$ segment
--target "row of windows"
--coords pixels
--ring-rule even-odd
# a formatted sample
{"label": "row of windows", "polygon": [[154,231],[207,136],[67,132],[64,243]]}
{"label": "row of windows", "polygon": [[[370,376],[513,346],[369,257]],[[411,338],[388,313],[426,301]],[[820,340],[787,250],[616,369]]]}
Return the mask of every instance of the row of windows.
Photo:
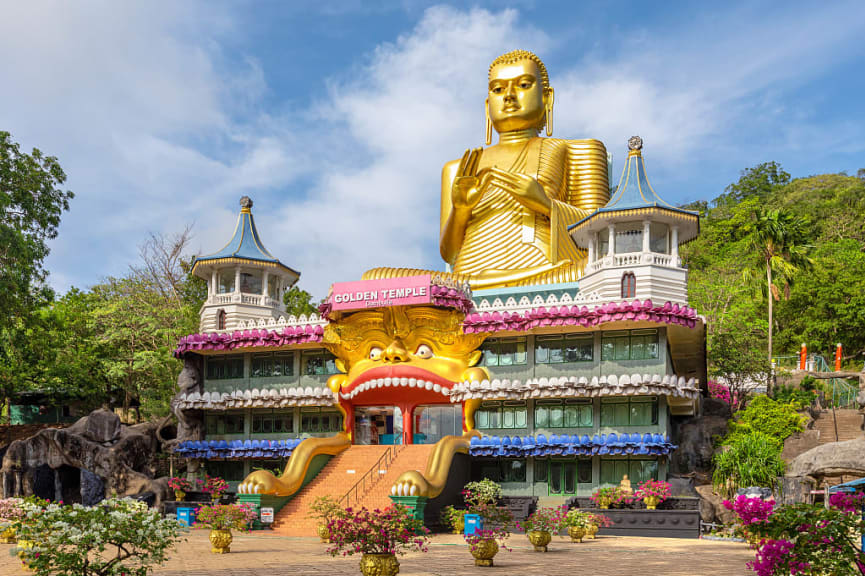
{"label": "row of windows", "polygon": [[[633,397],[631,398],[605,398],[601,400],[600,420],[601,426],[610,427],[643,426],[657,425],[659,414],[657,397]],[[537,400],[534,410],[534,427],[539,428],[593,428],[593,406],[590,400],[571,399],[573,400]],[[523,429],[528,427],[527,416],[528,409],[525,402],[511,401],[498,402],[488,401],[475,413],[475,421],[477,429]]]}
{"label": "row of windows", "polygon": [[[257,354],[252,357],[250,378],[294,376],[294,354],[276,354]],[[244,377],[244,361],[242,356],[206,358],[206,376],[207,380],[238,379]],[[310,352],[304,351],[301,358],[302,372],[306,375],[329,375],[338,373],[336,366],[336,359],[331,353],[314,351]]]}
{"label": "row of windows", "polygon": [[[573,460],[538,459],[534,461],[533,474],[533,482],[548,483],[549,494],[575,494],[579,484],[589,485],[593,483],[592,459],[584,458]],[[602,458],[600,462],[600,485],[619,484],[626,473],[633,486],[651,479],[658,479],[658,461],[651,459],[629,458],[616,459]],[[472,459],[471,478],[476,481],[486,478],[498,482],[527,482],[527,459]]]}
{"label": "row of windows", "polygon": [[[605,361],[612,360],[634,360],[655,359],[659,358],[659,334],[657,329],[603,333],[601,347],[601,359]],[[550,364],[592,362],[594,358],[594,347],[592,335],[575,335],[537,336],[535,340],[535,364]],[[527,346],[526,338],[488,339],[481,347],[483,354],[481,363],[485,366],[501,366],[524,365],[528,363]]]}
{"label": "row of windows", "polygon": [[[305,407],[301,409],[300,433],[337,432],[342,431],[342,415],[338,412],[331,410],[323,410],[317,407]],[[251,434],[287,434],[294,433],[294,411],[279,411],[275,410],[271,412],[257,412],[252,414],[251,425]],[[207,435],[221,435],[244,434],[244,415],[240,413],[224,413],[222,414],[208,414],[205,418],[205,429]]]}

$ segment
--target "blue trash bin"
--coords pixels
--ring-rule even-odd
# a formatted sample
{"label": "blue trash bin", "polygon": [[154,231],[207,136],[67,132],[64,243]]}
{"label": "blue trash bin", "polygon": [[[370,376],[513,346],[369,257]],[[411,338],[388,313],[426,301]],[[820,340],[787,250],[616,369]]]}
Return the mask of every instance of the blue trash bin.
{"label": "blue trash bin", "polygon": [[177,519],[180,524],[190,527],[195,524],[196,519],[195,508],[182,507],[177,509]]}
{"label": "blue trash bin", "polygon": [[481,516],[474,514],[466,514],[464,517],[464,535],[472,535],[479,530],[483,530],[483,519]]}

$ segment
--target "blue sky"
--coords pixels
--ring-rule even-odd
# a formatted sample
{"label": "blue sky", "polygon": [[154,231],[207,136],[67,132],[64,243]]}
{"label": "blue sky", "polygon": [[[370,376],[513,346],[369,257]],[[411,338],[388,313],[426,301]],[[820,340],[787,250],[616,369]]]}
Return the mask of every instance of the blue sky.
{"label": "blue sky", "polygon": [[629,135],[642,135],[648,171],[657,192],[674,203],[716,197],[744,168],[773,159],[795,177],[865,168],[862,32],[865,28],[865,8],[860,1],[822,3],[494,2],[439,4],[416,2],[22,2],[0,0],[0,125],[27,149],[35,146],[60,158],[76,196],[47,262],[55,288],[86,287],[128,270],[148,232],[172,234],[193,223],[195,253],[219,250],[233,229],[240,195],[251,195],[259,229],[269,250],[302,273],[300,285],[320,297],[334,281],[352,280],[374,265],[441,267],[437,246],[440,165],[483,141],[483,104],[488,63],[498,54],[519,47],[537,52],[546,62],[556,94],[555,136],[600,138],[614,155],[614,179],[618,178]]}

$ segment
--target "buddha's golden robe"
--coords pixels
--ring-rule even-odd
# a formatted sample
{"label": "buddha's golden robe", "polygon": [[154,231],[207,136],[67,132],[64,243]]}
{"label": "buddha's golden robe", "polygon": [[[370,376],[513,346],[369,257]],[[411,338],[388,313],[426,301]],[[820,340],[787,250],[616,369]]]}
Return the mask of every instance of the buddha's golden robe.
{"label": "buddha's golden robe", "polygon": [[[507,171],[532,176],[540,183],[551,202],[550,216],[535,212],[519,203],[508,192],[489,184],[479,203],[473,209],[459,253],[451,264],[452,274],[458,281],[467,281],[476,288],[541,284],[576,281],[581,275],[585,265],[585,252],[577,248],[566,229],[606,203],[609,198],[606,149],[598,140],[568,140],[536,137],[528,141]],[[364,274],[363,279],[398,277],[431,272],[426,270],[403,268],[376,268]],[[450,209],[450,198],[442,197],[442,230]]]}

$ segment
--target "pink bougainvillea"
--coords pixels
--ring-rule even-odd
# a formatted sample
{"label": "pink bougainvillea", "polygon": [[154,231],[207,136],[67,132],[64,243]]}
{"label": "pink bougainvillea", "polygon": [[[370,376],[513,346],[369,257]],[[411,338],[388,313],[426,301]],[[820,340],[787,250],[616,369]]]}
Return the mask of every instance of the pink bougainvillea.
{"label": "pink bougainvillea", "polygon": [[766,521],[773,512],[775,503],[774,500],[764,501],[758,497],[751,497],[744,495],[739,495],[734,501],[724,500],[722,504],[726,509],[736,512],[744,526]]}

